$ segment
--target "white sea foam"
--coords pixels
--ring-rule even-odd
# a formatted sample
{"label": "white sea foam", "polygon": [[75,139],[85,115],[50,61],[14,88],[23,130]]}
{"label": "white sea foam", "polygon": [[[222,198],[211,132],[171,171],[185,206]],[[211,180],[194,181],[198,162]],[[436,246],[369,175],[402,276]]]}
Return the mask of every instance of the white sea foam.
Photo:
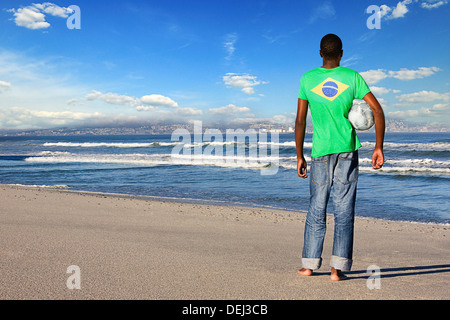
{"label": "white sea foam", "polygon": [[[175,141],[171,142],[156,141],[158,142],[141,142],[131,143],[109,142],[48,142],[43,144],[43,146],[50,147],[70,147],[89,148],[104,147],[127,148],[165,147],[175,146],[182,144],[185,148],[190,148],[209,145],[214,146],[220,146],[244,144],[248,146],[256,146],[255,144],[237,141],[207,141],[187,143],[179,142]],[[450,151],[450,143],[446,142],[424,143],[399,143],[385,142],[383,148],[401,151]],[[263,141],[257,143],[258,146],[285,147],[296,147],[295,141],[275,142],[261,142]],[[375,142],[362,142],[363,148],[372,148],[375,146]],[[312,148],[312,142],[304,142],[304,148]]]}
{"label": "white sea foam", "polygon": [[373,167],[368,167],[360,166],[360,171],[364,172],[381,173],[387,173],[408,174],[406,175],[413,174],[431,174],[446,175],[450,175],[450,168],[440,168],[418,167],[389,167],[385,166],[378,170],[371,169]]}
{"label": "white sea foam", "polygon": [[[450,168],[450,162],[449,160],[445,161],[433,160],[434,159],[425,158],[423,159],[386,159],[385,161],[385,165],[394,166],[403,166],[407,167],[411,166],[418,167],[433,167]],[[359,161],[360,164],[368,164],[372,163],[372,159],[366,158],[361,158]]]}
{"label": "white sea foam", "polygon": [[68,152],[51,151],[50,151],[42,151],[36,154],[39,156],[55,156],[66,155],[70,155],[70,153]]}
{"label": "white sea foam", "polygon": [[[262,168],[272,165],[278,166],[285,169],[296,170],[297,161],[295,156],[282,156],[276,157],[272,156],[238,155],[190,154],[145,154],[141,153],[125,154],[79,154],[64,152],[46,152],[44,151],[40,157],[29,157],[24,160],[28,162],[41,163],[97,163],[124,164],[144,166],[176,165],[216,166],[234,168],[257,169]],[[368,158],[362,158],[360,161],[360,171],[374,173],[419,174],[427,174],[450,175],[450,170],[449,161],[437,161],[430,159],[418,159],[388,160],[385,165],[381,170],[374,170],[371,166],[372,160]],[[306,157],[306,160],[310,166],[311,158]]]}
{"label": "white sea foam", "polygon": [[[360,172],[380,174],[394,174],[392,173],[403,175],[419,174],[426,175],[450,175],[450,168],[430,168],[408,167],[383,167],[382,169],[376,170],[369,166],[359,166],[359,170]],[[285,169],[289,169],[296,170],[296,164],[290,163],[286,163],[280,162],[279,166]],[[310,166],[307,167],[308,171],[310,171]]]}
{"label": "white sea foam", "polygon": [[122,164],[127,164],[147,166],[168,165],[194,165],[217,166],[235,168],[257,169],[266,167],[276,162],[278,158],[268,156],[266,157],[230,155],[230,156],[194,154],[104,154],[97,154],[93,155],[87,154],[64,153],[65,154],[36,157],[29,157],[24,160],[28,162],[39,163],[99,163]]}
{"label": "white sea foam", "polygon": [[[450,143],[446,142],[424,143],[400,143],[384,142],[384,149],[394,150],[401,151],[450,151]],[[269,142],[266,144],[271,145],[269,144],[275,145],[279,147],[296,147],[295,141],[284,141],[286,142],[274,143]],[[375,142],[361,142],[363,148],[369,148],[373,149],[375,146]],[[303,146],[305,148],[312,148],[312,142],[305,142]],[[259,142],[260,145],[265,144],[264,142]]]}
{"label": "white sea foam", "polygon": [[[48,142],[43,145],[47,147],[64,147],[70,151],[73,147],[84,148],[97,148],[101,147],[120,148],[178,147],[179,154],[170,154],[168,150],[175,150],[170,148],[157,154],[134,153],[120,154],[94,154],[72,153],[65,151],[52,151],[52,149],[42,151],[35,156],[25,159],[30,162],[67,163],[111,163],[149,166],[164,165],[195,165],[250,168],[259,168],[271,165],[275,165],[287,169],[296,169],[297,161],[295,154],[295,141],[291,140],[283,142],[264,142],[252,143],[240,141],[207,141],[186,143],[180,142],[155,142],[125,143],[107,142],[103,143],[87,142]],[[360,159],[360,172],[369,172],[403,174],[450,175],[450,160],[433,159],[429,156],[425,158],[407,158],[395,157],[391,159],[387,157],[383,169],[375,171],[371,168],[372,159],[365,157]],[[386,150],[390,150],[395,156],[395,151],[449,151],[450,143],[445,142],[433,143],[388,143],[384,145]],[[266,157],[267,153],[262,151],[278,149],[279,148],[293,148],[293,150],[281,154],[275,159],[275,155]],[[222,147],[234,146],[241,150],[245,150],[245,154],[241,153],[228,155]],[[206,149],[197,154],[197,147],[211,146],[210,154],[205,154]],[[372,149],[376,144],[372,142],[362,142],[363,148]],[[312,142],[304,142],[304,148],[312,148]],[[306,161],[310,164],[311,158],[306,156]]]}
{"label": "white sea foam", "polygon": [[193,148],[207,146],[218,146],[237,145],[248,145],[244,142],[226,141],[214,141],[210,142],[204,142],[184,143],[180,143],[178,144],[182,144],[184,148]]}
{"label": "white sea foam", "polygon": [[38,188],[55,189],[66,189],[70,187],[66,185],[35,185],[17,184],[7,184],[10,186],[27,187],[34,188]]}
{"label": "white sea foam", "polygon": [[127,148],[140,148],[151,147],[170,146],[174,146],[179,144],[179,142],[160,142],[138,143],[112,143],[108,142],[102,143],[86,142],[82,143],[62,142],[58,142],[54,143],[44,143],[43,146],[48,147],[69,147],[92,148],[104,147]]}
{"label": "white sea foam", "polygon": [[[450,143],[446,142],[424,143],[400,143],[384,142],[384,149],[400,151],[450,151]],[[363,148],[367,148],[372,149],[375,147],[375,142],[361,142]],[[295,147],[295,141],[288,141],[279,144],[279,146],[290,146]],[[312,148],[312,142],[304,142],[304,148]]]}
{"label": "white sea foam", "polygon": [[[193,148],[202,146],[216,146],[239,145],[245,145],[249,147],[265,146],[272,147],[296,147],[295,141],[277,142],[264,142],[252,143],[237,141],[207,141],[187,143],[173,141],[175,142],[160,142],[136,143],[102,142],[48,142],[42,145],[46,147],[65,147],[72,148],[76,147],[81,148],[97,148],[101,147],[120,148],[137,148],[160,147],[169,147],[178,145],[182,145],[186,148]],[[304,142],[304,148],[312,148],[312,143],[308,142]]]}
{"label": "white sea foam", "polygon": [[[398,143],[384,142],[384,149],[396,150],[399,151],[450,151],[450,143],[445,142],[425,143]],[[376,142],[362,142],[362,148],[374,148]]]}

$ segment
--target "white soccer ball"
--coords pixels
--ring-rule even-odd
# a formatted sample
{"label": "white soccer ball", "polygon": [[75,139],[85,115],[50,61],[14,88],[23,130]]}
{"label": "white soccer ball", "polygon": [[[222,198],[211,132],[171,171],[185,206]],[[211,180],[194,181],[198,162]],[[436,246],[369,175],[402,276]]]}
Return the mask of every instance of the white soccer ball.
{"label": "white soccer ball", "polygon": [[374,124],[374,118],[373,113],[370,107],[367,103],[363,101],[355,100],[348,114],[348,119],[352,125],[356,130],[362,131],[369,130]]}

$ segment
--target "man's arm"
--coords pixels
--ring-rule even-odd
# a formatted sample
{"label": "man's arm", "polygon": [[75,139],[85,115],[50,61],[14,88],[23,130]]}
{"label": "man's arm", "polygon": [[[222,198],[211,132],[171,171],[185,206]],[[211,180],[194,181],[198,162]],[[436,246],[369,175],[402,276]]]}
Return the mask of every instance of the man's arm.
{"label": "man's arm", "polygon": [[295,127],[295,136],[297,155],[298,162],[297,165],[297,172],[299,176],[304,179],[307,178],[307,164],[304,157],[303,152],[303,147],[305,135],[306,127],[306,120],[308,108],[308,100],[298,99],[298,107],[296,120]]}
{"label": "man's arm", "polygon": [[376,136],[376,143],[372,158],[372,163],[373,169],[379,169],[383,166],[384,162],[383,145],[384,141],[385,129],[385,118],[383,110],[377,99],[375,97],[370,91],[363,99],[370,107],[374,115]]}

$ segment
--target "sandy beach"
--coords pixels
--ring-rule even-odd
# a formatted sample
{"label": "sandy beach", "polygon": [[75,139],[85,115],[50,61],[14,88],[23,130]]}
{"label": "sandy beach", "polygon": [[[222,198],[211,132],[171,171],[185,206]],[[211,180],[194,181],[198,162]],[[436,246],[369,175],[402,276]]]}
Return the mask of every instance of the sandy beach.
{"label": "sandy beach", "polygon": [[[61,190],[1,185],[0,191],[0,299],[171,299],[221,299],[272,300],[287,299],[450,299],[450,226],[388,221],[363,218],[356,218],[354,264],[348,280],[340,282],[330,282],[329,258],[332,252],[333,218],[329,218],[322,268],[312,277],[301,277],[296,274],[300,261],[305,213],[254,208],[210,205]],[[67,280],[77,272],[68,271],[69,266],[78,266],[80,289],[68,289]],[[370,280],[367,268],[372,265],[380,267],[381,278]]]}

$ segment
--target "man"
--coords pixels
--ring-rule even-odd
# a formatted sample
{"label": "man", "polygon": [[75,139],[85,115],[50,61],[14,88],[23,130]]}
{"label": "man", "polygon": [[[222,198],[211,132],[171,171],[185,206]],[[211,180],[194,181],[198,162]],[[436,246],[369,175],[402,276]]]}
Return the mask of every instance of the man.
{"label": "man", "polygon": [[310,202],[304,232],[304,243],[302,257],[302,269],[298,270],[298,275],[309,276],[321,266],[323,245],[326,228],[326,207],[333,187],[334,217],[335,228],[331,263],[331,281],[338,281],[346,278],[342,271],[350,271],[352,263],[356,187],[358,178],[358,150],[361,146],[355,131],[346,117],[355,99],[363,99],[371,107],[375,119],[376,143],[372,158],[373,169],[380,169],[384,162],[383,147],[385,127],[385,120],[383,110],[364,80],[356,71],[339,66],[343,54],[341,38],[333,34],[327,34],[321,41],[320,55],[323,59],[323,66],[312,70],[303,75],[301,81],[295,130],[298,163],[297,170],[299,177],[307,179],[307,163],[304,158],[303,147],[306,125],[306,119],[309,105],[314,129],[313,138],[310,185]]}

